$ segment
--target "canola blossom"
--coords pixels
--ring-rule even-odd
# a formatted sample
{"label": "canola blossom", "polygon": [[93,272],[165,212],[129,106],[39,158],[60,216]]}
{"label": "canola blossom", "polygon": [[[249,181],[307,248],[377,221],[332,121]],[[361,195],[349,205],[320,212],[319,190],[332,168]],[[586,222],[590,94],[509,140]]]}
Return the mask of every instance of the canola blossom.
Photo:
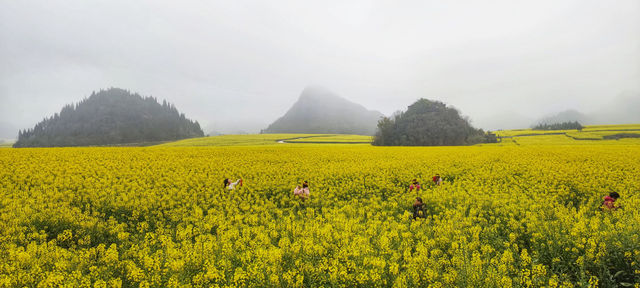
{"label": "canola blossom", "polygon": [[[596,287],[637,286],[640,279],[640,145],[615,145],[490,145],[466,147],[378,147],[356,144],[333,145],[297,144],[227,147],[189,147],[0,149],[0,287],[455,287]],[[599,208],[603,197],[613,191],[621,194],[618,211],[602,212]],[[293,188],[304,180],[309,181],[311,196],[303,203],[293,195]],[[424,200],[427,218],[412,220],[411,206],[417,196]],[[244,179],[244,186],[232,191],[222,188],[224,178]],[[413,178],[421,182],[422,190],[408,192]],[[430,178],[439,172],[444,184],[435,187]]]}

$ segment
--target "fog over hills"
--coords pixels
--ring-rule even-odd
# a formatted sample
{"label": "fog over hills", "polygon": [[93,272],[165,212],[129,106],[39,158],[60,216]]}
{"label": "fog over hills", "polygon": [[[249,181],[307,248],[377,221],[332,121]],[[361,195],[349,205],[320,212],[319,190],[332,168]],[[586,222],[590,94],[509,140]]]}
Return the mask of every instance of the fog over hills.
{"label": "fog over hills", "polygon": [[[371,135],[377,121],[382,113],[375,111],[369,111],[363,106],[347,100],[325,88],[317,86],[305,88],[297,101],[285,115],[270,125],[266,120],[259,120],[261,116],[247,117],[240,115],[221,121],[214,121],[203,129],[207,135],[230,134],[247,134],[258,133],[267,126],[266,132],[277,131],[295,131],[301,133],[314,133],[311,131],[323,131],[318,133],[343,133],[337,131],[353,131],[345,133],[366,134]],[[480,128],[491,131],[503,129],[520,129],[529,128],[540,122],[551,123],[577,121],[584,125],[640,123],[640,93],[634,92],[621,93],[595,110],[581,111],[567,104],[566,110],[541,115],[533,112],[529,114],[506,110],[500,111],[490,111],[481,115],[465,114],[474,126]],[[19,127],[8,121],[2,121],[0,125],[0,139],[16,139]],[[229,109],[237,109],[232,104]],[[41,115],[45,117],[52,115]]]}
{"label": "fog over hills", "polygon": [[521,112],[505,110],[500,111],[488,110],[481,113],[475,113],[467,114],[474,126],[487,130],[497,130],[520,129],[529,128],[539,123],[556,123],[577,121],[584,125],[621,124],[625,124],[640,123],[640,93],[628,91],[613,97],[608,95],[601,97],[606,101],[594,108],[586,107],[584,103],[590,99],[586,99],[572,103],[564,103],[560,105],[550,102],[549,106],[555,108],[545,113],[537,111],[529,111]]}
{"label": "fog over hills", "polygon": [[367,110],[364,106],[352,102],[322,87],[306,87],[297,101],[285,114],[270,125],[263,131],[267,133],[332,133],[347,134],[374,135],[378,120],[384,115],[380,112]]}
{"label": "fog over hills", "polygon": [[640,123],[640,93],[625,92],[615,97],[609,102],[598,109],[584,113],[573,109],[570,109],[556,113],[550,114],[535,121],[530,126],[540,123],[557,123],[577,121],[584,125],[620,124],[629,124]]}
{"label": "fog over hills", "polygon": [[571,0],[512,1],[508,0],[482,1],[401,1],[253,1],[69,1],[23,0],[0,2],[0,137],[16,138],[18,130],[32,127],[45,117],[53,116],[63,106],[89,96],[88,92],[101,87],[121,87],[173,103],[192,119],[198,121],[206,133],[258,133],[287,111],[308,84],[318,84],[353,102],[388,115],[403,109],[420,98],[442,101],[464,112],[475,127],[490,130],[529,127],[538,120],[568,110],[574,110],[587,116],[595,123],[620,123],[639,122],[636,110],[640,83],[640,0],[595,1]]}

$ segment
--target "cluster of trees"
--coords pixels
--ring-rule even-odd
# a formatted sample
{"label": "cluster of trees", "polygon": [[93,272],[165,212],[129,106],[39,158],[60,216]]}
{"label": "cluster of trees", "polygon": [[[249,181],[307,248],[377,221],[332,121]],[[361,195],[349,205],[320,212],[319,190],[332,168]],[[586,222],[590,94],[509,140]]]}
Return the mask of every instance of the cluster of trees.
{"label": "cluster of trees", "polygon": [[481,143],[493,143],[497,142],[496,134],[486,133],[481,129],[477,129],[471,126],[468,119],[461,117],[460,113],[454,108],[448,107],[444,103],[437,101],[432,101],[425,99],[420,99],[408,107],[407,111],[398,113],[391,117],[383,117],[378,123],[378,129],[374,137],[373,145],[384,146],[443,146],[466,145]]}
{"label": "cluster of trees", "polygon": [[550,123],[540,123],[533,127],[533,130],[570,130],[574,129],[581,130],[584,128],[578,121],[571,121],[567,122],[555,123],[548,124]]}
{"label": "cluster of trees", "polygon": [[19,132],[18,139],[13,147],[47,147],[70,146],[105,145],[177,140],[188,138],[205,136],[198,122],[186,118],[184,114],[178,112],[175,106],[164,101],[161,105],[155,97],[143,97],[138,94],[133,94],[126,90],[114,88],[97,92],[78,103],[64,106],[60,112],[40,122],[33,128]]}

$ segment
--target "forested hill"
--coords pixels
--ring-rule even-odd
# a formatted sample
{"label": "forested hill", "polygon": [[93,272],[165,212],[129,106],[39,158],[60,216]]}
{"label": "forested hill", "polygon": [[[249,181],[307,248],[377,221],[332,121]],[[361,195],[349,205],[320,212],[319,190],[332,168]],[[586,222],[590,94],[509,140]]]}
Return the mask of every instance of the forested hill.
{"label": "forested hill", "polygon": [[446,146],[469,145],[480,143],[493,143],[497,142],[496,136],[491,133],[486,133],[481,129],[477,129],[471,126],[469,122],[466,118],[461,116],[459,111],[452,107],[448,107],[445,103],[438,101],[433,101],[421,98],[417,101],[408,107],[406,111],[397,114],[392,117],[384,117],[378,124],[378,130],[374,138],[373,145],[386,146]]}
{"label": "forested hill", "polygon": [[262,132],[267,133],[300,133],[323,134],[345,134],[372,135],[375,133],[377,122],[384,115],[377,111],[371,111],[360,105],[343,98],[325,89],[317,87],[306,87],[295,104],[287,111],[285,115],[278,119]]}
{"label": "forested hill", "polygon": [[13,147],[49,147],[72,146],[106,145],[166,141],[205,136],[198,123],[188,119],[172,105],[165,101],[161,104],[153,97],[143,97],[136,93],[133,94],[126,90],[115,88],[92,93],[92,94],[78,103],[64,106],[60,112],[40,122],[30,129],[19,132],[18,139]]}

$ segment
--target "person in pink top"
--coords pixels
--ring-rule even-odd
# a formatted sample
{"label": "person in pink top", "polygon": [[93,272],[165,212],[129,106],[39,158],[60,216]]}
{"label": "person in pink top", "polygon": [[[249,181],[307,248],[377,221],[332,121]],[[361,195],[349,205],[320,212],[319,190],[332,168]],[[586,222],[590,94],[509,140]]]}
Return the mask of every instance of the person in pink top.
{"label": "person in pink top", "polygon": [[418,179],[413,179],[412,183],[409,188],[411,193],[415,188],[416,192],[420,191],[421,186],[420,185],[418,181],[416,180]]}
{"label": "person in pink top", "polygon": [[297,196],[303,201],[309,197],[310,196],[310,192],[309,188],[308,183],[307,181],[304,181],[302,185],[297,185],[295,189],[294,190],[294,195]]}
{"label": "person in pink top", "polygon": [[614,211],[616,210],[621,207],[615,204],[616,200],[620,197],[619,193],[615,192],[611,192],[608,196],[605,196],[603,201],[601,205],[601,209],[604,211]]}

